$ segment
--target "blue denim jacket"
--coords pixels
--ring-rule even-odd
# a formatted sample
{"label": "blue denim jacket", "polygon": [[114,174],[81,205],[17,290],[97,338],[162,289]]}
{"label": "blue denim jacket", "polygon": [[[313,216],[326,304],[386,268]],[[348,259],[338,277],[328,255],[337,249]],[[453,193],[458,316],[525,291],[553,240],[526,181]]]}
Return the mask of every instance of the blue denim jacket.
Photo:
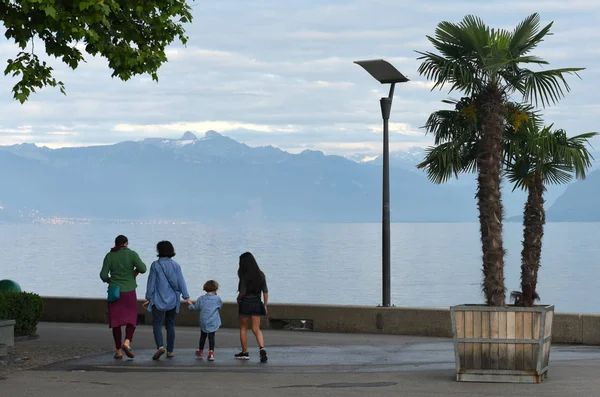
{"label": "blue denim jacket", "polygon": [[194,305],[189,306],[190,311],[200,311],[200,324],[201,330],[207,333],[211,333],[217,331],[221,325],[220,310],[223,304],[221,298],[214,294],[207,294],[198,298],[198,299]]}
{"label": "blue denim jacket", "polygon": [[180,307],[180,295],[184,300],[189,298],[189,294],[187,288],[180,265],[171,258],[162,258],[152,263],[147,281],[146,300],[151,301],[147,311],[151,311],[153,306],[162,311],[167,311],[175,308],[177,313],[179,313]]}

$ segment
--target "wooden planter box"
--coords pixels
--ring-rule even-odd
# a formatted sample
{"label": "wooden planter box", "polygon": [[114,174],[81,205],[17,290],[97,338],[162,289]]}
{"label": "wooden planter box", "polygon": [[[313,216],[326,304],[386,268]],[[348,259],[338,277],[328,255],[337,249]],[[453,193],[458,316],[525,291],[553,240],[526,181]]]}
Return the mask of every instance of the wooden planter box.
{"label": "wooden planter box", "polygon": [[451,314],[457,375],[457,381],[488,382],[539,383],[547,376],[551,341],[554,306],[516,307],[494,307],[478,305],[463,305],[451,307]]}

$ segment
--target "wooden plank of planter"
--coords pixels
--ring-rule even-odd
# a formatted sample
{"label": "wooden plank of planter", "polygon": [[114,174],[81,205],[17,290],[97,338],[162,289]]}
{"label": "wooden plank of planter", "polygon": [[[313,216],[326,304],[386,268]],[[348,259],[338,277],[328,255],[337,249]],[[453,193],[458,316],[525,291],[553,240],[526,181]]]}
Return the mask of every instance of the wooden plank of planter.
{"label": "wooden plank of planter", "polygon": [[534,313],[532,328],[533,328],[533,333],[532,338],[535,339],[543,339],[543,337],[541,334],[541,323],[542,313]]}
{"label": "wooden plank of planter", "polygon": [[[487,339],[491,338],[490,326],[491,320],[491,312],[481,312],[481,337]],[[490,352],[490,343],[481,343],[481,368],[486,369],[491,369]]]}
{"label": "wooden plank of planter", "polygon": [[[546,320],[544,324],[544,339],[550,337],[552,331],[554,312],[550,311],[545,314],[546,316]],[[551,343],[547,341],[544,345],[544,352],[543,367],[547,367],[549,364],[550,347]]]}
{"label": "wooden plank of planter", "polygon": [[[473,338],[478,339],[482,339],[482,314],[479,310],[473,313]],[[482,369],[482,343],[473,343],[473,369]]]}
{"label": "wooden plank of planter", "polygon": [[[523,361],[523,366],[525,370],[535,370],[535,362],[533,344],[525,344],[523,347],[524,360]],[[528,312],[523,313],[523,339],[532,339],[533,335],[533,317],[534,313]]]}
{"label": "wooden plank of planter", "polygon": [[[460,339],[465,337],[465,320],[464,311],[457,311],[455,314],[455,325],[457,336]],[[464,361],[465,353],[465,343],[457,343],[457,346],[454,348],[457,349],[459,355],[458,359],[461,368],[465,367],[465,359]]]}
{"label": "wooden plank of planter", "polygon": [[[524,339],[524,313],[518,311],[515,315],[515,339]],[[515,369],[520,370],[524,370],[524,346],[521,344],[516,345],[515,365]]]}
{"label": "wooden plank of planter", "polygon": [[546,315],[546,320],[544,338],[545,338],[549,337],[551,334],[553,323],[553,312],[548,312]]}
{"label": "wooden plank of planter", "polygon": [[[500,338],[499,319],[499,312],[491,312],[490,315],[490,336],[492,339],[496,339]],[[491,343],[490,346],[490,360],[491,364],[490,369],[499,369],[499,343]]]}
{"label": "wooden plank of planter", "polygon": [[[516,312],[506,312],[507,320],[507,326],[506,330],[507,334],[507,339],[515,339],[516,335],[516,328],[515,324],[516,320]],[[515,344],[507,344],[507,349],[506,358],[507,362],[506,369],[516,369],[516,348]]]}
{"label": "wooden plank of planter", "polygon": [[[498,362],[500,368],[508,368],[508,344],[504,343],[499,344],[499,356],[500,358]],[[507,338],[507,331],[508,327],[507,325],[508,317],[508,313],[504,312],[499,312],[499,338]]]}
{"label": "wooden plank of planter", "polygon": [[543,367],[547,367],[549,363],[549,359],[551,343],[550,341],[544,343],[544,348],[543,346],[544,354]]}
{"label": "wooden plank of planter", "polygon": [[[511,344],[517,345],[519,344],[524,345],[536,343],[539,343],[539,340],[533,339],[497,339],[498,343]],[[478,343],[490,343],[490,339],[478,338],[471,338],[468,340],[462,341],[465,343],[469,343],[473,344]]]}
{"label": "wooden plank of planter", "polygon": [[533,319],[533,337],[540,341],[534,346],[533,353],[535,368],[537,373],[541,373],[541,369],[543,368],[543,335],[544,331],[541,324],[545,322],[546,313],[536,313]]}
{"label": "wooden plank of planter", "polygon": [[[465,311],[465,339],[473,338],[473,311]],[[463,368],[472,369],[473,367],[473,344],[465,344],[465,367]]]}

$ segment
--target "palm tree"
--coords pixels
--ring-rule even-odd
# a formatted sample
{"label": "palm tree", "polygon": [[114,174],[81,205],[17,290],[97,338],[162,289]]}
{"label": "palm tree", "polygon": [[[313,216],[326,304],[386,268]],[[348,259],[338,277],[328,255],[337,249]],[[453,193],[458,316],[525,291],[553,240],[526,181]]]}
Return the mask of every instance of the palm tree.
{"label": "palm tree", "polygon": [[[431,114],[424,127],[427,133],[433,134],[435,146],[428,148],[424,160],[417,167],[426,170],[428,178],[435,183],[443,183],[447,181],[454,175],[457,179],[459,174],[479,172],[479,157],[483,155],[481,150],[483,131],[482,124],[474,112],[473,99],[464,97],[459,100],[445,100],[444,103],[453,104],[455,108],[451,110],[440,110]],[[506,112],[503,116],[507,122],[503,127],[504,139],[517,134],[524,124],[531,123],[539,123],[540,117],[530,105],[507,102],[504,107]],[[484,279],[482,286],[485,292],[485,286],[489,279],[487,275],[488,269],[483,267]],[[478,190],[477,198],[481,198],[481,189]],[[482,218],[480,214],[481,229],[483,229]],[[484,243],[483,249],[487,248]]]}
{"label": "palm tree", "polygon": [[523,243],[521,255],[521,291],[512,292],[511,296],[518,306],[532,306],[539,297],[536,291],[538,271],[541,265],[540,263],[545,220],[544,200],[543,196],[547,184],[561,184],[570,182],[574,174],[577,179],[585,179],[586,170],[590,167],[593,158],[587,149],[588,140],[597,135],[596,133],[587,133],[568,138],[565,131],[560,129],[552,130],[553,125],[543,128],[530,122],[524,132],[520,131],[516,134],[509,134],[506,151],[506,173],[510,182],[514,184],[514,189],[520,188],[526,191],[528,195],[523,214]]}
{"label": "palm tree", "polygon": [[[598,134],[588,133],[568,138],[564,130],[552,130],[552,126],[543,128],[541,116],[528,105],[509,103],[506,107],[512,111],[508,116],[509,123],[504,128],[506,174],[511,182],[515,184],[514,189],[520,188],[529,192],[524,217],[524,233],[521,274],[522,284],[521,292],[514,292],[510,295],[518,306],[531,306],[538,297],[536,291],[538,270],[540,266],[544,221],[543,194],[547,184],[569,183],[575,173],[576,179],[584,179],[586,170],[591,164],[592,157],[586,147],[588,140]],[[469,108],[472,101],[468,97],[460,100],[446,100],[442,102],[455,105],[455,110],[441,110],[431,114],[425,126],[427,133],[434,133],[435,146],[427,148],[425,158],[417,167],[426,170],[428,178],[435,183],[443,183],[460,174],[476,172],[479,141],[481,137],[481,125],[464,110]]]}
{"label": "palm tree", "polygon": [[540,44],[550,31],[552,23],[540,29],[540,19],[538,14],[532,14],[518,25],[512,32],[502,29],[490,29],[480,18],[468,15],[459,23],[441,22],[436,29],[434,37],[426,36],[440,54],[429,52],[419,52],[422,63],[419,68],[420,74],[435,82],[434,88],[442,88],[449,83],[450,91],[459,90],[473,100],[471,109],[462,113],[473,115],[480,122],[481,130],[476,164],[478,172],[478,190],[477,194],[483,257],[483,291],[488,305],[505,306],[506,290],[504,283],[504,251],[502,237],[503,208],[500,191],[503,143],[503,135],[508,113],[507,104],[510,95],[516,92],[520,94],[528,101],[544,106],[558,101],[569,88],[564,76],[584,69],[572,68],[534,71],[525,67],[530,64],[543,65],[549,64],[542,59],[528,54]]}

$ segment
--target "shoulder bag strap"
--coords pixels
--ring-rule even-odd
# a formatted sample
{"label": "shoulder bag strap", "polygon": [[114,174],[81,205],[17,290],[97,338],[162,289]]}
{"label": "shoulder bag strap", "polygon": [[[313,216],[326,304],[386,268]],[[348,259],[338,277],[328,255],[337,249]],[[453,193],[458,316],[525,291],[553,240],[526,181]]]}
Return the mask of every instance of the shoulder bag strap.
{"label": "shoulder bag strap", "polygon": [[174,288],[165,272],[164,268],[161,262],[160,263],[160,259],[157,260],[157,261],[159,264],[163,274],[165,277],[170,287],[177,293],[178,293],[178,290]]}

